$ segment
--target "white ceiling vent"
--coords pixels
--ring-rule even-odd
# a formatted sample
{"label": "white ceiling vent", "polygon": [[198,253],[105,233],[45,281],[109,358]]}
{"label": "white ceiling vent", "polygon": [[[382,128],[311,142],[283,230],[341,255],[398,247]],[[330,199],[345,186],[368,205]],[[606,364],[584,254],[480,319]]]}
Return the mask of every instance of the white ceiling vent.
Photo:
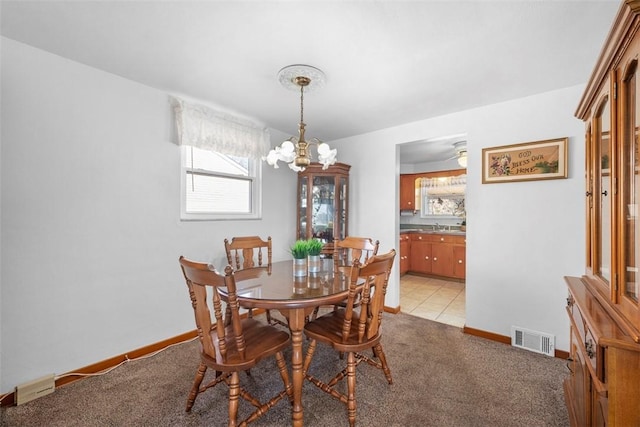
{"label": "white ceiling vent", "polygon": [[537,353],[541,353],[550,356],[555,356],[555,336],[536,331],[534,331],[523,328],[512,326],[511,331],[511,341],[513,346],[529,350]]}

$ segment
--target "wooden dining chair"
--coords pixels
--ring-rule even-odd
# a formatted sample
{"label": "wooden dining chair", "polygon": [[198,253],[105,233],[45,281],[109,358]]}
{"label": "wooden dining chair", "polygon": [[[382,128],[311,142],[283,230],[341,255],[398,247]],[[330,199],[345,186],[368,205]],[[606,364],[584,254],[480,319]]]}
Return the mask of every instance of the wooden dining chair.
{"label": "wooden dining chair", "polygon": [[379,246],[379,241],[363,237],[348,236],[341,240],[334,240],[333,254],[334,270],[340,267],[348,266],[352,265],[354,259],[358,259],[361,265],[366,264],[369,258],[377,254]]}
{"label": "wooden dining chair", "polygon": [[[367,264],[363,265],[356,259],[351,267],[349,289],[346,307],[335,310],[307,323],[304,328],[304,334],[310,340],[304,360],[303,371],[305,378],[325,392],[346,404],[350,426],[354,426],[356,417],[356,366],[363,361],[383,371],[388,383],[392,385],[392,377],[381,343],[381,327],[386,289],[396,253],[393,248],[389,253],[370,257]],[[318,342],[331,346],[336,351],[347,354],[347,366],[328,381],[323,381],[308,372]],[[346,394],[335,386],[346,377],[347,386]],[[373,349],[373,357],[366,356],[363,351]],[[360,300],[360,307],[355,309],[354,304]],[[364,284],[358,285],[359,278],[364,279]]]}
{"label": "wooden dining chair", "polygon": [[[366,264],[370,257],[377,254],[379,246],[379,241],[364,237],[347,236],[344,240],[334,240],[333,253],[334,271],[338,271],[340,268],[344,268],[352,265],[354,260],[357,259],[361,265]],[[311,319],[315,319],[321,307],[316,307],[312,314]],[[334,308],[344,307],[345,302],[334,305]]]}
{"label": "wooden dining chair", "polygon": [[[250,318],[241,319],[237,300],[235,275],[231,266],[227,266],[224,275],[210,269],[206,263],[199,263],[180,257],[179,261],[189,292],[192,306],[194,310],[196,326],[201,346],[200,361],[190,393],[187,400],[186,411],[190,411],[198,395],[208,389],[220,383],[224,383],[228,386],[229,426],[243,425],[256,420],[286,395],[292,401],[293,397],[290,379],[282,351],[290,345],[290,337],[287,332]],[[265,403],[261,403],[247,390],[240,386],[239,373],[254,368],[261,360],[274,355],[285,388]],[[238,424],[239,400],[240,396],[257,408],[243,421]],[[223,302],[218,291],[218,287],[225,287],[228,298],[227,305],[230,309],[231,317],[229,324],[225,324],[223,316]],[[215,377],[204,386],[202,384],[205,374],[210,367],[215,373]],[[207,298],[207,291],[211,292],[209,305]]]}
{"label": "wooden dining chair", "polygon": [[[241,236],[239,237],[233,237],[229,242],[229,239],[224,239],[225,251],[228,263],[236,270],[251,268],[269,268],[272,264],[272,239],[270,236],[265,240],[258,236]],[[270,310],[265,310],[268,323],[273,324],[288,325],[278,319],[272,318]],[[248,308],[248,316],[253,318],[253,310]]]}
{"label": "wooden dining chair", "polygon": [[257,267],[266,267],[272,264],[272,238],[269,236],[266,241],[258,236],[242,236],[240,237],[233,237],[230,242],[228,238],[224,240],[225,250],[228,263],[236,270]]}

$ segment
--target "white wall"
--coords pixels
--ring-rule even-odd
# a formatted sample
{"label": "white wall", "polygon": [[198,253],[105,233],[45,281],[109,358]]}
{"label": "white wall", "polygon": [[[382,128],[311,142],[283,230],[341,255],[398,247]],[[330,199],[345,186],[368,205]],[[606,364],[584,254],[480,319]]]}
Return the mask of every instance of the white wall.
{"label": "white wall", "polygon": [[[406,163],[400,163],[400,174],[409,174],[427,172],[450,170],[457,169],[461,168],[456,158],[443,161],[426,162],[414,164]],[[424,142],[425,146],[430,142]]]}
{"label": "white wall", "polygon": [[[556,335],[556,349],[569,350],[569,326],[564,308],[566,292],[563,275],[581,275],[584,271],[584,243],[583,124],[572,116],[582,92],[582,85],[565,89],[413,123],[368,134],[332,142],[339,150],[340,160],[353,165],[351,175],[352,191],[351,230],[358,234],[379,236],[382,251],[392,246],[397,247],[399,214],[397,195],[399,166],[395,150],[396,144],[466,132],[469,161],[467,179],[467,245],[466,326],[510,337],[512,325]],[[498,184],[481,184],[481,148],[556,138],[569,137],[569,179]],[[399,305],[398,271],[397,267],[387,295],[386,305]]]}
{"label": "white wall", "polygon": [[[288,168],[264,169],[263,219],[254,221],[186,222],[179,221],[179,150],[169,139],[172,123],[167,94],[3,38],[2,43],[1,216],[0,335],[2,339],[0,393],[12,390],[15,385],[49,373],[60,374],[193,329],[193,316],[177,262],[178,255],[221,263],[223,238],[235,235],[264,234],[267,229],[274,239],[274,259],[288,259],[287,247],[295,239],[295,176]],[[341,162],[351,164],[350,231],[353,235],[373,235],[381,241],[381,252],[397,247],[399,217],[397,144],[459,133],[468,134],[467,326],[508,336],[512,324],[557,335],[557,348],[568,350],[568,320],[563,308],[566,292],[562,275],[582,275],[584,252],[582,124],[572,115],[583,87],[571,88],[418,122],[334,142]],[[569,180],[481,185],[480,157],[482,148],[566,136],[570,137]],[[399,306],[399,281],[396,267],[385,304]]]}
{"label": "white wall", "polygon": [[[2,274],[2,246],[0,243],[0,322],[2,322]],[[1,323],[0,326],[0,394],[4,393],[1,381],[2,373],[3,369],[2,358],[3,351],[2,346],[2,334]],[[2,91],[0,85],[0,167],[2,164],[2,108],[1,95]],[[1,243],[3,233],[2,232],[2,196],[1,198],[2,190],[2,175],[0,170],[0,241]],[[0,38],[0,52],[2,52],[2,45],[4,39]],[[0,80],[1,82],[2,76],[1,58],[0,61]]]}
{"label": "white wall", "polygon": [[273,236],[275,260],[289,259],[288,248],[295,238],[296,175],[287,168],[275,170],[264,164],[263,219],[252,221],[182,222],[179,218],[180,149],[170,141],[172,122],[168,94],[3,38],[2,42],[1,217],[0,335],[2,340],[0,393],[12,390],[15,385],[50,373],[61,374],[194,329],[193,312],[178,263],[178,256],[223,263],[225,237],[256,234]]}

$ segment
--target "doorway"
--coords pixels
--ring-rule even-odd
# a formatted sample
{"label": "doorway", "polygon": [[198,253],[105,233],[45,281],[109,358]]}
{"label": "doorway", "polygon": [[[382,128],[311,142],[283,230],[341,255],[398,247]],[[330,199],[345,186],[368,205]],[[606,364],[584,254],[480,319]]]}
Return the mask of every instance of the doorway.
{"label": "doorway", "polygon": [[[466,314],[466,286],[465,281],[448,280],[444,278],[427,277],[416,274],[408,273],[400,276],[400,306],[402,312],[446,324],[462,328],[465,324]],[[398,152],[399,174],[415,174],[449,170],[460,169],[461,165],[458,160],[460,156],[460,147],[464,146],[464,153],[466,161],[466,134],[461,133],[453,135],[399,144]],[[418,225],[427,224],[429,220],[423,220],[419,214],[415,212],[411,216],[404,212],[399,217],[399,228],[408,228],[407,224]]]}

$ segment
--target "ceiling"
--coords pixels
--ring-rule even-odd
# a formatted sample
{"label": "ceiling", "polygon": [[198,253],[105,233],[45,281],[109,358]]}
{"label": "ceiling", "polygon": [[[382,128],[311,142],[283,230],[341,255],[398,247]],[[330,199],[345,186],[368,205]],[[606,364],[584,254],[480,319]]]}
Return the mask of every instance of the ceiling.
{"label": "ceiling", "polygon": [[[284,89],[277,80],[277,71],[290,64],[308,64],[323,70],[328,79],[323,89],[306,94],[304,107],[307,136],[329,141],[445,114],[561,88],[586,83],[620,4],[619,0],[423,1],[147,1],[1,1],[1,35],[6,37],[161,90],[238,113],[287,134],[296,135],[299,118],[299,94]],[[435,154],[421,149],[410,157],[414,161],[436,160]],[[452,157],[451,140],[432,145],[448,148],[441,156]]]}

